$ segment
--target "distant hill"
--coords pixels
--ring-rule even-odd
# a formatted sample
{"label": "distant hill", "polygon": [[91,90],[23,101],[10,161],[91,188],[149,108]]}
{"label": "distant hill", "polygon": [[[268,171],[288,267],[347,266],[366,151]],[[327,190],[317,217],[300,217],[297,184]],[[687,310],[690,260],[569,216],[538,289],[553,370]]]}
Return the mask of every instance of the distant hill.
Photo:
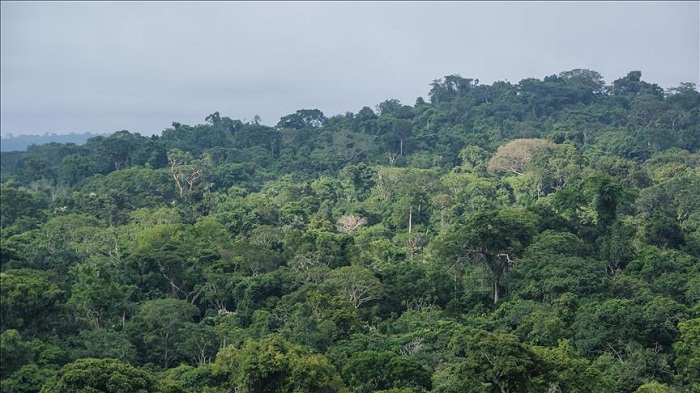
{"label": "distant hill", "polygon": [[65,135],[50,134],[38,135],[25,135],[15,136],[9,135],[0,139],[0,152],[19,151],[25,151],[27,147],[33,144],[40,145],[54,142],[61,143],[72,143],[80,145],[86,143],[88,139],[102,135],[108,136],[108,133],[102,134],[86,132],[79,134],[73,133]]}

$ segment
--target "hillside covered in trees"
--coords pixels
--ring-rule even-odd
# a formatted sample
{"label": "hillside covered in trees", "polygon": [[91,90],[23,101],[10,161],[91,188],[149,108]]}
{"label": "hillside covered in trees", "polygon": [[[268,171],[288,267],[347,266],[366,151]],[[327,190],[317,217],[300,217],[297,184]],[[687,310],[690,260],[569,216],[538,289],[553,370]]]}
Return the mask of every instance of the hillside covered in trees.
{"label": "hillside covered in trees", "polygon": [[700,392],[700,93],[692,83],[665,91],[633,71],[607,85],[596,71],[576,69],[543,78],[483,85],[455,74],[433,81],[427,99],[418,98],[413,106],[393,100],[328,118],[318,109],[302,109],[281,118],[275,127],[231,119],[215,112],[198,125],[174,124],[152,138],[125,131],[92,138],[84,145],[53,143],[1,154],[1,332],[0,387],[3,392],[534,392]]}

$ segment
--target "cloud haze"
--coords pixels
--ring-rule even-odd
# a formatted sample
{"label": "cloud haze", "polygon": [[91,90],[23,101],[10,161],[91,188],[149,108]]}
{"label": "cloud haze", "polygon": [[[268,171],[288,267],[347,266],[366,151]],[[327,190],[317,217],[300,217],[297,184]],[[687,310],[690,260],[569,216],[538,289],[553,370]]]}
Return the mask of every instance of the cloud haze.
{"label": "cloud haze", "polygon": [[174,121],[196,125],[214,111],[236,119],[252,119],[257,113],[265,124],[275,125],[280,117],[302,108],[319,108],[328,116],[373,106],[392,97],[412,106],[418,96],[427,97],[431,80],[455,73],[487,83],[505,79],[514,82],[530,77],[539,78],[575,68],[588,68],[600,72],[608,83],[632,70],[641,70],[643,79],[669,89],[683,82],[700,83],[700,2],[245,2],[1,2],[1,130],[3,135],[84,132],[111,132],[123,129],[144,134],[159,133]]}

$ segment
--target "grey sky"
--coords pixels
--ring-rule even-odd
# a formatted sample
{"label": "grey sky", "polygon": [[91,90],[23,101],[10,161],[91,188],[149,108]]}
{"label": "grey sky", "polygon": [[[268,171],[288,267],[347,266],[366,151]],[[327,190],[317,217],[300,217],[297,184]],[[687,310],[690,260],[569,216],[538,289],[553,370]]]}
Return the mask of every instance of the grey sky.
{"label": "grey sky", "polygon": [[539,78],[580,67],[599,71],[609,83],[633,70],[641,70],[643,80],[669,88],[689,81],[700,85],[700,2],[148,2],[0,2],[1,15],[1,135],[83,132],[111,132],[124,129],[146,135],[159,133],[174,121],[191,125],[202,123],[208,114],[218,111],[224,116],[244,120],[260,115],[264,124],[275,125],[280,117],[303,108],[318,108],[328,116],[362,109],[394,97],[411,106],[419,96],[427,97],[431,80],[455,73],[489,84],[497,80],[516,82],[529,77]]}

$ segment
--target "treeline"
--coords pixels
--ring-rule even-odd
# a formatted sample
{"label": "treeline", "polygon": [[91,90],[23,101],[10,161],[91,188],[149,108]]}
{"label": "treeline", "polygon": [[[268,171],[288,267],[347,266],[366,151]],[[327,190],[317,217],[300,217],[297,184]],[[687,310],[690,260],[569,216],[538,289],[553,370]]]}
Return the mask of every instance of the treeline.
{"label": "treeline", "polygon": [[700,391],[700,154],[700,94],[692,83],[665,91],[634,71],[608,85],[595,70],[574,70],[543,78],[481,85],[477,80],[451,75],[432,82],[428,102],[419,97],[412,107],[393,100],[328,118],[318,109],[302,109],[281,118],[275,127],[231,119],[214,112],[198,125],[176,124],[151,138],[124,131],[89,139],[85,145],[50,143],[0,155],[0,237],[2,344],[0,373],[2,392],[148,391],[179,392],[671,392]]}
{"label": "treeline", "polygon": [[100,135],[88,132],[87,132],[86,133],[78,134],[73,133],[64,135],[51,134],[47,133],[43,135],[24,135],[14,136],[10,134],[0,140],[0,151],[4,152],[17,151],[24,151],[31,145],[40,145],[54,142],[59,143],[67,143],[84,144],[88,139]]}

